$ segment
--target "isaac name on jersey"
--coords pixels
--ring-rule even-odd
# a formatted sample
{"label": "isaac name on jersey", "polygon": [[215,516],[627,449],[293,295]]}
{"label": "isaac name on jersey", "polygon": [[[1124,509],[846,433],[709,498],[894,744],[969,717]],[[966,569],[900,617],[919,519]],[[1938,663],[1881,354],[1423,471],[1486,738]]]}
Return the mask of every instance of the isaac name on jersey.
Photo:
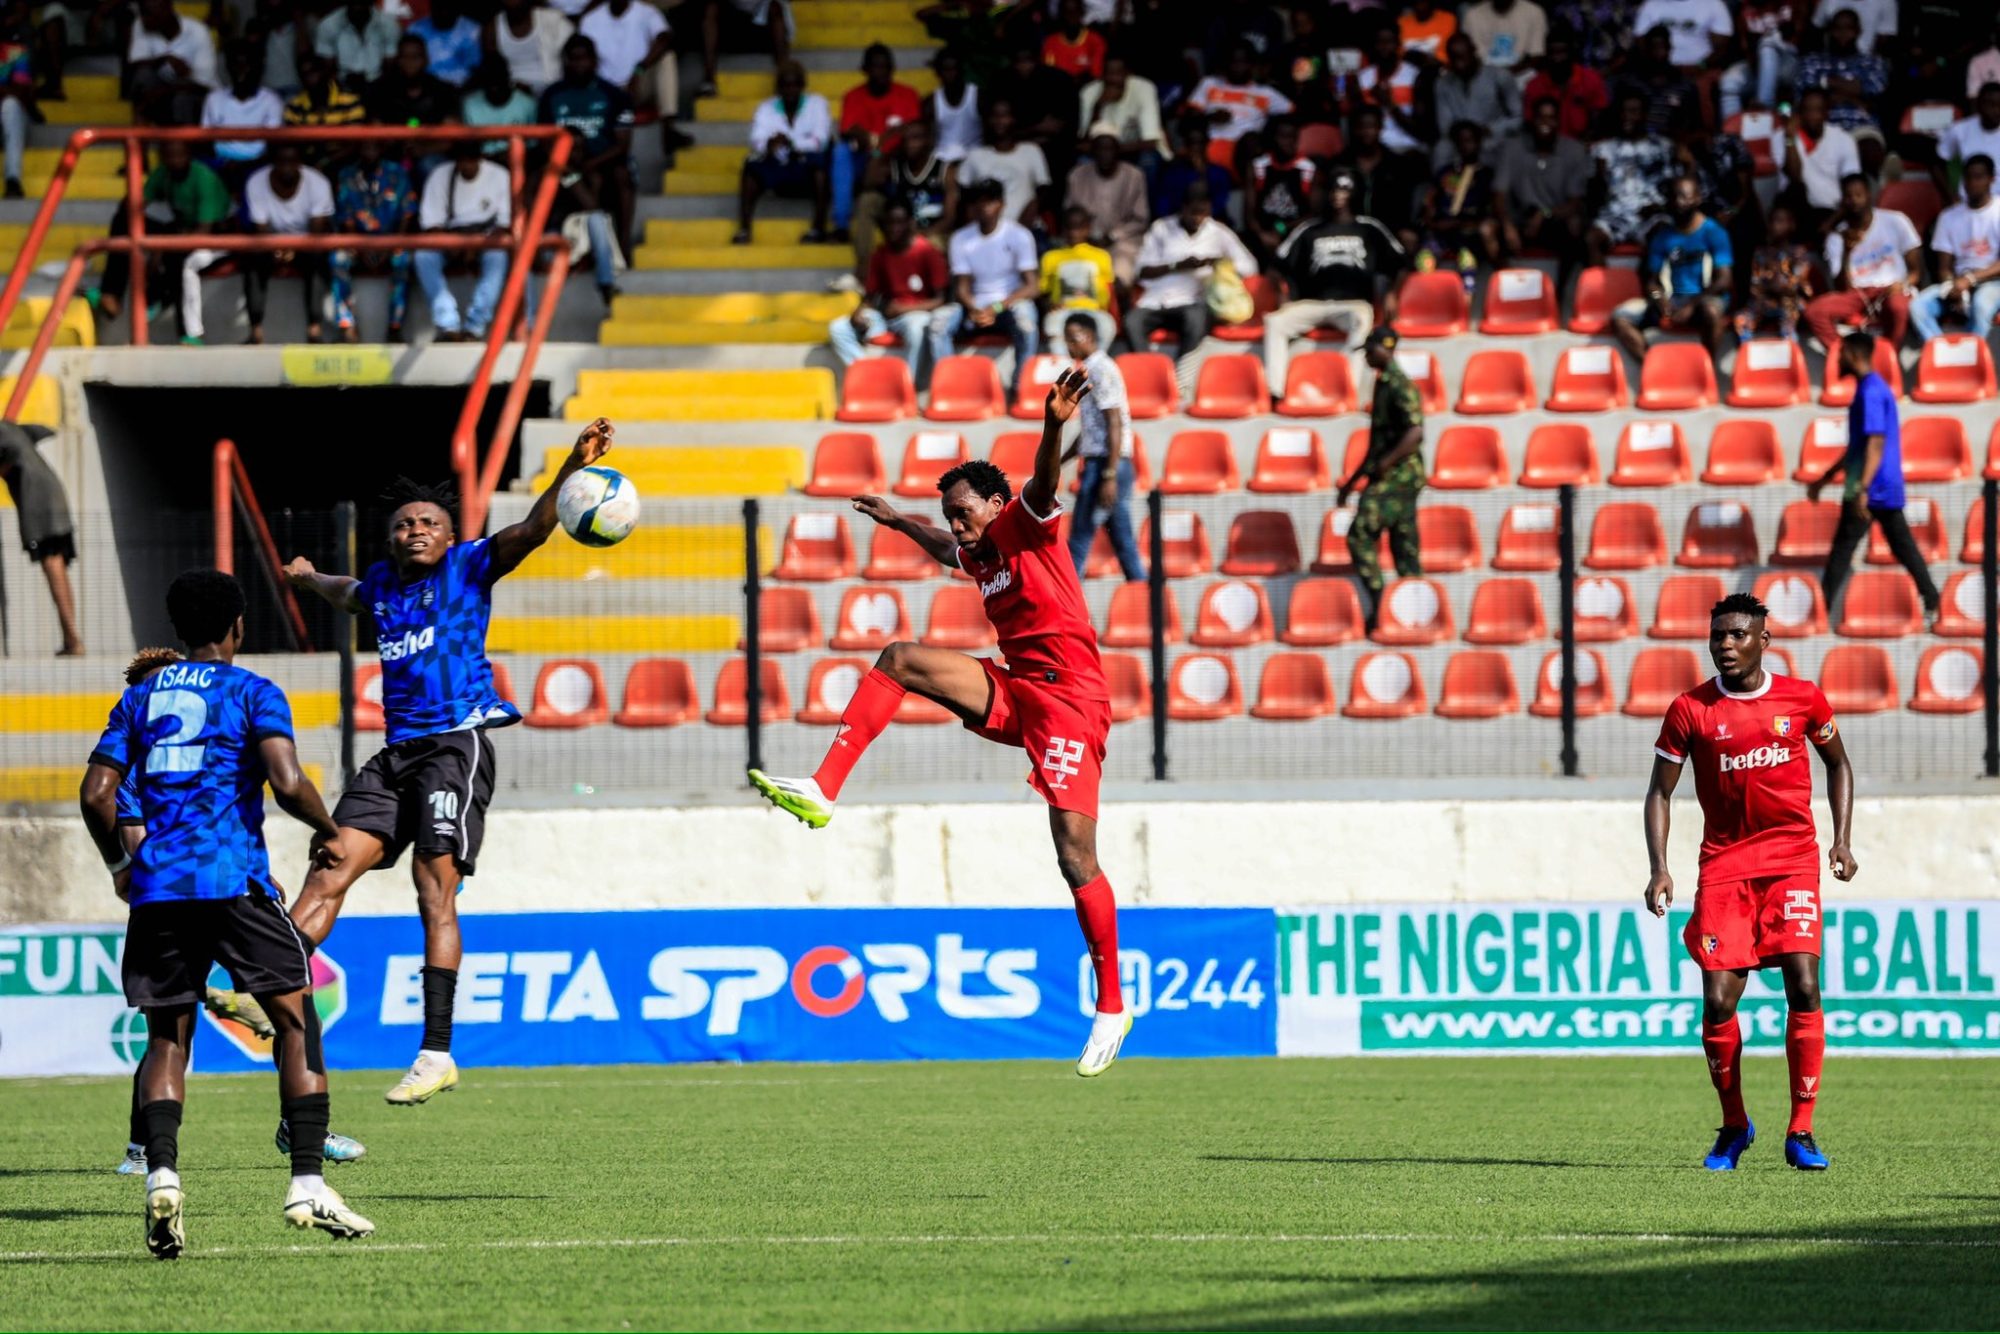
{"label": "isaac name on jersey", "polygon": [[382,703],[389,745],[419,737],[519,722],[516,706],[498,697],[485,645],[491,615],[493,578],[489,540],[479,539],[453,545],[433,569],[406,583],[389,561],[374,564],[360,583],[355,596],[374,621],[381,663]]}

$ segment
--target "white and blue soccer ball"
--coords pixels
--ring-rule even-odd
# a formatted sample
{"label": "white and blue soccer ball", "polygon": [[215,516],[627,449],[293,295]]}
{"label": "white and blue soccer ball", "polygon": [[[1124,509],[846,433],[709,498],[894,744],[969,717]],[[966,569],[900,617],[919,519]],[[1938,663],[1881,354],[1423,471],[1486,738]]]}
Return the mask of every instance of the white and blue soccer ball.
{"label": "white and blue soccer ball", "polygon": [[579,543],[594,547],[607,547],[623,541],[639,523],[641,506],[639,494],[633,483],[616,469],[602,466],[591,466],[579,470],[564,483],[557,497],[559,521],[567,533]]}

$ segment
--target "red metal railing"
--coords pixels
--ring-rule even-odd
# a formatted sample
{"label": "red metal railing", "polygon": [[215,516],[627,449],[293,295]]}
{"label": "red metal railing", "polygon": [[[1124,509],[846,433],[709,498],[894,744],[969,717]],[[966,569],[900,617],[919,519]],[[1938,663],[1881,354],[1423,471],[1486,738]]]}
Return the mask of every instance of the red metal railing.
{"label": "red metal railing", "polygon": [[[133,346],[147,345],[146,253],[214,249],[222,252],[507,249],[513,252],[508,277],[451,443],[451,460],[461,488],[461,532],[479,532],[525,400],[534,359],[543,341],[569,267],[566,248],[558,250],[549,275],[548,296],[535,321],[484,468],[478,457],[477,430],[502,350],[518,323],[533,254],[561,243],[544,235],[558,185],[572,148],[573,137],[560,126],[300,127],[273,130],[115,127],[87,127],[73,132],[0,296],[0,328],[18,302],[83,151],[98,146],[122,146],[126,153],[128,236],[100,238],[76,248],[0,416],[12,419],[21,409],[91,256],[116,249],[133,255],[130,298]],[[144,224],[144,146],[168,142],[209,143],[222,140],[350,144],[364,140],[447,144],[467,140],[507,140],[515,202],[507,235],[478,238],[450,234],[281,236],[248,234],[147,235]],[[547,141],[550,155],[526,215],[521,209],[528,141]]]}
{"label": "red metal railing", "polygon": [[284,566],[240,455],[231,439],[218,439],[213,452],[212,479],[214,518],[214,568],[234,574],[235,530],[235,504],[240,502],[250,523],[257,548],[285,612],[298,649],[312,651],[307,626],[293,590],[284,573]]}

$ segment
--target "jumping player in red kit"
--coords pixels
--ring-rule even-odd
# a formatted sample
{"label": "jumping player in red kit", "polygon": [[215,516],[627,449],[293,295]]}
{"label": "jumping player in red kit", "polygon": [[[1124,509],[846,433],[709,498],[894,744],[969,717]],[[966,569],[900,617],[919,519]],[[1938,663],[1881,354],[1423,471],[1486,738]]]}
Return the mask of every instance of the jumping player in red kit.
{"label": "jumping player in red kit", "polygon": [[809,779],[787,779],[750,771],[750,780],[769,801],[816,829],[828,823],[844,781],[866,748],[894,717],[906,692],[915,692],[952,710],[975,733],[1002,744],[1024,748],[1034,764],[1028,782],[1048,801],[1058,866],[1069,886],[1094,967],[1097,995],[1095,1020],[1076,1072],[1087,1077],[1099,1075],[1115,1061],[1131,1023],[1120,989],[1114,895],[1095,855],[1098,796],[1110,716],[1108,687],[1081,585],[1059,531],[1062,430],[1090,389],[1087,373],[1075,368],[1060,375],[1047,397],[1034,472],[1015,499],[1006,476],[988,460],[972,460],[946,471],[937,481],[948,531],[899,513],[878,496],[854,497],[854,508],[877,523],[911,537],[942,565],[969,574],[980,590],[1006,663],[900,641],[885,648],[846,706],[824,763]]}
{"label": "jumping player in red kit", "polygon": [[1703,972],[1703,1045],[1724,1120],[1704,1165],[1712,1171],[1731,1171],[1756,1137],[1740,1086],[1742,1041],[1736,1012],[1750,969],[1776,967],[1782,972],[1788,1007],[1785,1042],[1790,1078],[1791,1110],[1785,1161],[1799,1170],[1824,1170],[1829,1164],[1811,1134],[1825,1045],[1819,986],[1822,922],[1816,832],[1811,812],[1812,778],[1805,742],[1817,749],[1827,771],[1827,792],[1834,828],[1827,861],[1837,881],[1850,881],[1858,870],[1850,848],[1853,772],[1827,700],[1813,683],[1764,671],[1767,609],[1752,595],[1735,593],[1712,608],[1709,649],[1719,675],[1677,698],[1665,714],[1643,812],[1651,875],[1644,895],[1647,909],[1663,917],[1674,899],[1666,858],[1671,798],[1685,764],[1692,759],[1704,826],[1697,893],[1682,939]]}

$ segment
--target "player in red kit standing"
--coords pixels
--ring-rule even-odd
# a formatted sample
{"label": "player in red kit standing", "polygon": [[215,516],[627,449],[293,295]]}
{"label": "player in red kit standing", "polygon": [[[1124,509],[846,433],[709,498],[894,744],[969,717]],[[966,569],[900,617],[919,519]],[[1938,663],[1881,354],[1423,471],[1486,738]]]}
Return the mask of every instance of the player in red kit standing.
{"label": "player in red kit standing", "polygon": [[1822,921],[1816,832],[1811,812],[1812,777],[1805,744],[1809,740],[1825,763],[1834,837],[1826,859],[1837,881],[1850,881],[1858,870],[1850,848],[1853,772],[1828,702],[1815,684],[1764,671],[1767,609],[1750,594],[1734,594],[1712,609],[1709,648],[1719,675],[1676,699],[1665,715],[1644,810],[1651,875],[1644,896],[1649,911],[1664,917],[1674,897],[1666,860],[1671,798],[1685,764],[1692,759],[1704,824],[1698,888],[1683,942],[1703,971],[1703,1046],[1724,1115],[1705,1167],[1731,1171],[1756,1136],[1739,1085],[1742,1045],[1736,1010],[1751,969],[1776,966],[1782,973],[1788,1008],[1785,1043],[1790,1077],[1791,1112],[1785,1149],[1786,1162],[1801,1170],[1824,1170],[1829,1164],[1811,1134],[1825,1045],[1819,983]]}
{"label": "player in red kit standing", "polygon": [[977,735],[1026,750],[1034,763],[1028,782],[1047,800],[1058,865],[1070,888],[1094,968],[1097,996],[1095,1021],[1076,1071],[1086,1077],[1099,1075],[1115,1061],[1132,1021],[1122,1002],[1118,965],[1115,900],[1095,855],[1098,796],[1110,718],[1108,687],[1080,581],[1059,533],[1062,432],[1090,387],[1086,373],[1074,368],[1060,375],[1047,397],[1034,472],[1015,499],[1006,476],[988,460],[973,460],[946,471],[937,482],[948,530],[901,514],[878,496],[855,497],[855,510],[913,539],[945,567],[961,569],[977,583],[1006,663],[904,642],[886,647],[847,705],[830,751],[812,778],[787,779],[750,771],[751,782],[775,805],[817,829],[829,821],[844,781],[869,744],[890,723],[906,693],[913,691],[954,711]]}

